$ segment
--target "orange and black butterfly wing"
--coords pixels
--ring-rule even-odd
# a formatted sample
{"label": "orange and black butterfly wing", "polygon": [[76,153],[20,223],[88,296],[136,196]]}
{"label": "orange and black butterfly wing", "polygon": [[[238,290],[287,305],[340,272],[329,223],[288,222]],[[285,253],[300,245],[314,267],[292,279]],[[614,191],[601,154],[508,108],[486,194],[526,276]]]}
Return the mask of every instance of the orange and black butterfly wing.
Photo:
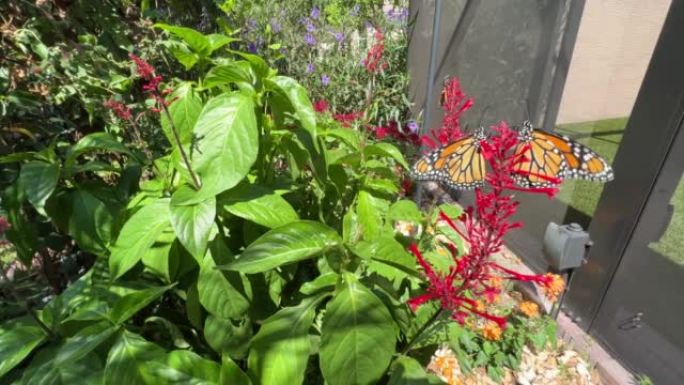
{"label": "orange and black butterfly wing", "polygon": [[485,162],[479,146],[480,137],[467,136],[427,154],[419,159],[414,165],[411,172],[414,179],[420,181],[438,181],[454,189],[473,189],[483,185],[485,174]]}
{"label": "orange and black butterfly wing", "polygon": [[530,130],[526,133],[521,133],[521,140],[516,149],[516,157],[524,157],[522,161],[516,164],[513,177],[517,184],[526,188],[552,187],[556,185],[554,180],[559,180],[563,178],[568,168],[566,160],[561,150],[557,148],[555,144],[548,140],[544,132],[536,130]]}
{"label": "orange and black butterfly wing", "polygon": [[567,166],[562,175],[562,178],[577,179],[583,179],[600,182],[607,182],[613,180],[614,176],[613,170],[606,160],[588,147],[573,140],[566,136],[540,131],[535,131],[535,134],[542,135],[560,151],[564,158]]}

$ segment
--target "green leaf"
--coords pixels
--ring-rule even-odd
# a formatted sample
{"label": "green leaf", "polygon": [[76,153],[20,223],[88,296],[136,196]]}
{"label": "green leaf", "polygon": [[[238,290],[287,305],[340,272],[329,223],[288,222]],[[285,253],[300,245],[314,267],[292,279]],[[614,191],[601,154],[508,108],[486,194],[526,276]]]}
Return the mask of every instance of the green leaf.
{"label": "green leaf", "polygon": [[202,187],[195,201],[199,201],[218,194],[237,185],[247,174],[256,159],[258,151],[258,133],[254,105],[250,97],[237,93],[227,93],[209,100],[201,112],[194,129],[196,135],[200,138],[197,143],[197,150],[193,157],[193,166],[196,172],[201,176]]}
{"label": "green leaf", "polygon": [[226,355],[222,355],[222,364],[220,370],[220,374],[219,385],[251,385],[252,383],[250,379],[231,358]]}
{"label": "green leaf", "polygon": [[200,59],[199,54],[195,53],[189,49],[187,45],[179,41],[166,41],[161,43],[168,48],[172,54],[178,61],[179,63],[183,65],[186,71],[191,69]]}
{"label": "green leaf", "polygon": [[219,204],[227,211],[234,215],[269,228],[274,228],[282,226],[298,220],[299,218],[293,207],[283,198],[268,188],[259,185],[241,184],[223,194],[219,197]]}
{"label": "green leaf", "polygon": [[363,186],[364,189],[369,190],[378,194],[382,196],[387,196],[391,197],[397,194],[399,190],[399,186],[394,181],[383,178],[368,178],[368,177],[364,179]]}
{"label": "green leaf", "polygon": [[391,374],[388,385],[438,385],[443,383],[437,376],[427,373],[421,364],[413,358],[406,356],[400,356],[393,362],[391,370]]}
{"label": "green leaf", "polygon": [[257,76],[259,80],[263,79],[269,76],[270,69],[267,63],[260,56],[243,52],[237,51],[229,51],[232,53],[243,58],[249,62],[253,71]]}
{"label": "green leaf", "polygon": [[300,291],[302,294],[309,295],[313,294],[320,290],[328,289],[332,289],[336,284],[339,278],[338,274],[333,272],[329,272],[321,275],[317,277],[312,281],[306,282],[301,286]]}
{"label": "green leaf", "polygon": [[210,42],[205,35],[191,28],[167,25],[168,24],[158,23],[153,26],[162,29],[181,39],[195,52],[203,56],[208,56],[210,48]]}
{"label": "green leaf", "polygon": [[263,235],[247,247],[237,260],[220,267],[223,269],[240,271],[249,274],[264,272],[280,266],[308,259],[340,245],[341,241],[340,237],[333,229],[319,222],[302,220],[272,230]]}
{"label": "green leaf", "polygon": [[[181,243],[195,258],[200,263],[204,257],[216,214],[216,198],[212,196],[202,201],[188,205],[182,205],[183,201],[189,200],[198,193],[189,186],[183,186],[172,195],[170,209],[170,220],[178,238]],[[181,205],[175,203],[181,200]]]}
{"label": "green leaf", "polygon": [[333,137],[340,139],[345,143],[355,150],[359,150],[360,146],[360,134],[356,131],[351,129],[341,128],[334,129],[330,129],[325,132],[325,135]]}
{"label": "green leaf", "polygon": [[56,187],[59,179],[60,171],[60,166],[56,163],[50,163],[39,161],[31,161],[22,165],[19,178],[19,183],[22,187],[28,200],[41,215],[46,215],[44,208],[45,203]]}
{"label": "green leaf", "polygon": [[121,324],[145,307],[161,296],[165,292],[175,285],[166,285],[168,286],[157,287],[153,287],[135,292],[124,296],[117,300],[112,307],[109,313],[109,319],[116,324]]}
{"label": "green leaf", "polygon": [[115,243],[111,249],[111,255],[109,259],[109,265],[111,274],[114,279],[118,278],[132,268],[153,245],[155,241],[165,229],[170,226],[169,203],[169,198],[162,198],[147,204],[134,214],[123,226]]}
{"label": "green leaf", "polygon": [[293,108],[294,114],[304,129],[309,132],[314,143],[317,143],[317,137],[316,114],[307,92],[305,88],[294,79],[289,77],[281,76],[276,76],[269,83],[274,91],[278,92],[285,96]]}
{"label": "green leaf", "polygon": [[248,70],[238,63],[246,63],[244,62],[234,62],[234,63],[223,65],[219,65],[214,67],[209,70],[203,82],[203,87],[210,88],[222,85],[227,85],[233,83],[251,83],[252,79]]}
{"label": "green leaf", "polygon": [[105,368],[104,385],[145,385],[140,373],[143,363],[149,361],[160,358],[164,355],[163,349],[157,345],[148,341],[139,335],[123,330],[119,338],[109,352]]}
{"label": "green leaf", "polygon": [[81,330],[73,336],[67,339],[64,344],[59,350],[54,361],[55,366],[59,366],[66,363],[73,362],[85,357],[106,340],[119,330],[117,326],[113,326],[107,321],[103,321],[87,327]]}
{"label": "green leaf", "polygon": [[101,201],[87,191],[79,189],[72,192],[71,197],[72,208],[68,224],[68,234],[74,239],[81,249],[85,250],[100,256],[105,256],[108,250],[107,245],[110,240],[111,226],[114,219],[110,209]]}
{"label": "green leaf", "polygon": [[176,273],[180,258],[178,249],[181,249],[181,252],[185,252],[184,247],[177,240],[175,232],[171,227],[167,227],[154,242],[150,249],[145,253],[141,259],[144,266],[153,274],[161,278],[166,282],[171,282]]}
{"label": "green leaf", "polygon": [[395,146],[389,143],[377,143],[364,147],[364,155],[367,157],[376,156],[391,157],[399,164],[407,170],[409,170],[409,166],[400,150]]}
{"label": "green leaf", "polygon": [[395,351],[397,327],[388,310],[381,300],[359,282],[350,273],[344,276],[345,281],[341,289],[327,305],[321,333],[320,360],[320,368],[327,383],[331,385],[372,384],[376,383],[384,373]]}
{"label": "green leaf", "polygon": [[221,271],[216,269],[213,252],[209,252],[204,258],[200,271],[198,282],[199,301],[209,313],[225,319],[236,318],[246,312],[249,307],[249,298],[245,291],[246,282],[238,273],[230,273],[226,275]]}
{"label": "green leaf", "polygon": [[[202,109],[202,101],[200,97],[194,90],[191,83],[185,82],[180,84],[170,96],[170,100],[175,100],[168,108],[173,124],[177,131],[180,142],[187,155],[192,153],[193,130]],[[175,167],[185,176],[186,180],[190,180],[190,176],[187,173],[187,168],[182,160],[175,135],[166,114],[162,113],[160,118],[162,130],[173,149],[172,160]]]}
{"label": "green leaf", "polygon": [[382,218],[387,204],[385,200],[375,197],[366,191],[360,191],[358,195],[357,210],[358,219],[362,229],[361,230],[364,239],[371,239],[378,236],[382,228],[383,222]]}
{"label": "green leaf", "polygon": [[209,55],[218,49],[234,41],[239,40],[234,38],[227,36],[223,34],[213,33],[215,34],[205,35],[209,43],[209,49],[208,53]]}
{"label": "green leaf", "polygon": [[219,354],[226,354],[235,359],[243,359],[246,355],[249,349],[249,344],[252,337],[252,324],[248,319],[240,321],[236,324],[231,320],[226,319],[212,315],[208,315],[204,325],[204,336],[211,348]]}
{"label": "green leaf", "polygon": [[146,383],[150,385],[182,384],[207,385],[218,383],[220,375],[220,367],[218,363],[204,358],[190,351],[180,350],[175,350],[168,353],[165,357],[144,363],[142,367],[142,373]]}
{"label": "green leaf", "polygon": [[0,379],[14,367],[25,359],[46,337],[45,332],[39,326],[26,323],[14,322],[2,325],[0,331],[0,366]]}
{"label": "green leaf", "polygon": [[129,149],[110,134],[106,132],[97,132],[86,135],[70,148],[65,163],[65,168],[70,172],[74,172],[74,169],[77,158],[81,155],[93,151],[102,151],[122,153],[132,155]]}
{"label": "green leaf", "polygon": [[304,299],[299,305],[282,309],[264,321],[259,331],[252,340],[248,361],[249,373],[259,384],[272,384],[285,383],[294,385],[302,384],[311,348],[311,343],[308,333],[315,316],[315,309],[322,296]]}

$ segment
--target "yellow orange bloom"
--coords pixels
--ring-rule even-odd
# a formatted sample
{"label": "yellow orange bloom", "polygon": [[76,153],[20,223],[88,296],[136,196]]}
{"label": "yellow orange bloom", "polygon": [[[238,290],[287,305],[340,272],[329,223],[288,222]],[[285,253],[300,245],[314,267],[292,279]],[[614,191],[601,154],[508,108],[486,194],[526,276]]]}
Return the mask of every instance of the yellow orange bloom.
{"label": "yellow orange bloom", "polygon": [[500,289],[502,288],[503,284],[503,278],[499,276],[494,276],[489,279],[489,281],[490,285],[495,288]]}
{"label": "yellow orange bloom", "polygon": [[556,274],[548,273],[544,276],[546,280],[542,283],[541,288],[545,295],[551,302],[555,302],[560,294],[564,291],[565,287],[565,282],[562,277]]}
{"label": "yellow orange bloom", "polygon": [[496,322],[488,321],[481,330],[483,337],[488,340],[496,341],[500,340],[502,335],[502,331]]}
{"label": "yellow orange bloom", "polygon": [[534,318],[539,316],[539,307],[536,303],[529,301],[522,301],[518,303],[518,308],[520,312],[530,318]]}
{"label": "yellow orange bloom", "polygon": [[458,361],[453,351],[447,347],[442,347],[436,351],[427,367],[428,371],[432,372],[438,376],[449,385],[462,385],[463,383],[460,378],[462,374],[460,368]]}
{"label": "yellow orange bloom", "polygon": [[480,300],[477,300],[476,303],[476,307],[475,307],[478,312],[485,312],[486,308],[485,304]]}

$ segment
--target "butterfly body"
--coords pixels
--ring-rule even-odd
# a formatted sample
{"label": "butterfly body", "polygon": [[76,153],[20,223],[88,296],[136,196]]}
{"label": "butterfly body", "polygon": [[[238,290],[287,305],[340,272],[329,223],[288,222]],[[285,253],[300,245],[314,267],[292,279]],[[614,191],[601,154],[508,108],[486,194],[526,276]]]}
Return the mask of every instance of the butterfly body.
{"label": "butterfly body", "polygon": [[[528,188],[553,187],[556,180],[571,179],[582,179],[606,183],[614,178],[612,169],[606,160],[589,148],[565,136],[541,130],[534,129],[530,122],[526,120],[518,129],[518,143],[515,149],[515,157],[520,159],[513,168],[515,182],[520,186]],[[411,171],[414,179],[439,181],[454,189],[465,190],[480,187],[484,184],[486,173],[485,162],[480,143],[487,138],[482,128],[475,133],[462,138],[427,154],[417,161]]]}

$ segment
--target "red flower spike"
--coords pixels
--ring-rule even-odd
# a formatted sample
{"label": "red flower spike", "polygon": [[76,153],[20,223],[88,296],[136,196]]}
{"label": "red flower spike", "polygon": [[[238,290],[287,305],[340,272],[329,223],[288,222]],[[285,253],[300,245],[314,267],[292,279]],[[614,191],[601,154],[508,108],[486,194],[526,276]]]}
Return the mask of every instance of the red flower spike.
{"label": "red flower spike", "polygon": [[[522,274],[503,267],[492,261],[492,256],[501,250],[504,236],[512,229],[521,227],[522,223],[511,221],[511,217],[516,213],[518,204],[506,191],[524,191],[532,193],[553,194],[558,188],[554,185],[559,181],[552,178],[547,179],[553,186],[548,188],[524,188],[517,185],[512,175],[535,176],[515,169],[520,159],[515,150],[518,145],[518,136],[504,121],[492,128],[497,134],[481,144],[481,150],[489,166],[486,182],[487,190],[475,189],[475,205],[466,207],[458,219],[460,226],[443,212],[439,213],[438,221],[443,221],[460,234],[469,245],[468,253],[458,257],[455,247],[448,247],[452,254],[453,263],[447,275],[440,274],[425,260],[415,244],[409,248],[424,271],[428,285],[424,294],[409,300],[412,310],[431,300],[438,300],[443,309],[451,312],[453,318],[459,322],[464,322],[468,314],[494,322],[501,328],[505,328],[506,318],[485,311],[478,304],[484,302],[477,297],[482,297],[491,304],[501,292],[500,286],[490,284],[492,278],[533,282],[541,286],[550,298],[557,297],[562,290],[563,282],[557,277],[551,276]],[[470,108],[472,101],[466,100],[456,80],[447,84],[447,99],[445,105],[447,112],[452,111],[456,115]],[[441,129],[430,137],[422,137],[423,142],[443,139],[460,132],[456,119],[451,119],[447,116]]]}
{"label": "red flower spike", "polygon": [[329,105],[327,101],[323,99],[320,99],[313,103],[313,105],[315,112],[319,113],[323,113],[329,110]]}
{"label": "red flower spike", "polygon": [[469,109],[474,105],[474,100],[466,97],[461,88],[460,82],[458,78],[454,77],[447,80],[442,91],[444,116],[442,124],[439,130],[430,130],[430,135],[424,135],[421,139],[422,144],[432,149],[456,141],[464,135],[460,125],[460,119],[463,113]]}

